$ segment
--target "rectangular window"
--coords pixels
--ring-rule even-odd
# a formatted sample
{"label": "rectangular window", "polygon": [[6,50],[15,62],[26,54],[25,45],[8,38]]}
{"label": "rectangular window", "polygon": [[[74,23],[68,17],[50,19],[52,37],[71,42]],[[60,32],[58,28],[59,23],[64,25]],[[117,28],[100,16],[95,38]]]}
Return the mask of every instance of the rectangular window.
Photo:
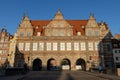
{"label": "rectangular window", "polygon": [[24,43],[19,43],[19,50],[23,50],[24,46]]}
{"label": "rectangular window", "polygon": [[57,50],[57,43],[53,43],[53,50]]}
{"label": "rectangular window", "polygon": [[25,46],[25,51],[29,51],[30,49],[30,43],[26,43]]}
{"label": "rectangular window", "polygon": [[91,42],[88,43],[88,48],[89,50],[93,50],[93,43]]}
{"label": "rectangular window", "polygon": [[65,50],[65,43],[60,43],[60,50]]}
{"label": "rectangular window", "polygon": [[74,44],[74,50],[79,50],[79,44],[80,43],[76,42]]}
{"label": "rectangular window", "polygon": [[71,50],[71,43],[66,43],[67,50]]}
{"label": "rectangular window", "polygon": [[7,44],[4,44],[4,48],[7,48]]}
{"label": "rectangular window", "polygon": [[114,50],[115,53],[117,53],[117,50]]}
{"label": "rectangular window", "polygon": [[99,36],[99,32],[96,30],[95,32],[95,36]]}
{"label": "rectangular window", "polygon": [[100,50],[99,46],[99,42],[95,42],[95,50]]}
{"label": "rectangular window", "polygon": [[86,50],[86,47],[85,42],[81,42],[81,50]]}
{"label": "rectangular window", "polygon": [[33,43],[33,51],[37,51],[37,45],[38,47],[37,43]]}
{"label": "rectangular window", "polygon": [[44,50],[44,44],[45,43],[41,42],[39,44],[39,50],[42,50],[40,51]]}
{"label": "rectangular window", "polygon": [[0,50],[0,54],[2,54],[2,50]]}
{"label": "rectangular window", "polygon": [[0,44],[0,48],[2,48],[2,45],[4,44]]}
{"label": "rectangular window", "polygon": [[47,50],[51,50],[51,43],[47,43]]}
{"label": "rectangular window", "polygon": [[37,36],[40,36],[41,34],[41,32],[37,32]]}

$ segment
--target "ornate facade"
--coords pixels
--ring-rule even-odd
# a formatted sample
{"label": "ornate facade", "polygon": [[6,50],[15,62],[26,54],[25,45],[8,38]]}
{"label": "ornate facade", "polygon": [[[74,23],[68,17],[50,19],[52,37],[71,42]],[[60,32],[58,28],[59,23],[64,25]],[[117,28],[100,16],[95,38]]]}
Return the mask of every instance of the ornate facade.
{"label": "ornate facade", "polygon": [[8,52],[9,54],[9,46],[10,40],[12,37],[9,32],[6,32],[8,31],[4,28],[2,28],[0,32],[0,65],[5,63],[7,60],[8,55],[9,56]]}
{"label": "ornate facade", "polygon": [[[13,65],[16,67],[23,67],[24,63],[28,65],[30,69],[35,70],[51,70],[58,69],[77,70],[81,69],[84,70],[88,70],[92,67],[98,67],[98,65],[101,65],[105,67],[110,67],[112,63],[112,51],[111,51],[107,49],[111,49],[111,36],[112,36],[106,23],[102,22],[100,23],[96,22],[96,20],[93,15],[90,15],[89,19],[85,20],[66,20],[63,16],[59,9],[56,14],[52,20],[31,20],[27,17],[29,16],[24,16],[17,30],[16,37],[15,57],[15,61],[9,65]],[[106,52],[103,51],[106,50]]]}

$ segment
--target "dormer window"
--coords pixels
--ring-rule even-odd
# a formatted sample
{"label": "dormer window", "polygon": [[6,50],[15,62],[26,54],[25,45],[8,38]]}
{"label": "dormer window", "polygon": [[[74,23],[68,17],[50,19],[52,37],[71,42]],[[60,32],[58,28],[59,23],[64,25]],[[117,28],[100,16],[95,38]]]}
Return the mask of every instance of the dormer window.
{"label": "dormer window", "polygon": [[82,28],[85,28],[83,25]]}
{"label": "dormer window", "polygon": [[38,29],[38,26],[36,26],[36,29]]}
{"label": "dormer window", "polygon": [[37,32],[37,36],[40,36],[41,34],[41,32]]}
{"label": "dormer window", "polygon": [[81,32],[77,32],[77,35],[80,36],[81,34]]}

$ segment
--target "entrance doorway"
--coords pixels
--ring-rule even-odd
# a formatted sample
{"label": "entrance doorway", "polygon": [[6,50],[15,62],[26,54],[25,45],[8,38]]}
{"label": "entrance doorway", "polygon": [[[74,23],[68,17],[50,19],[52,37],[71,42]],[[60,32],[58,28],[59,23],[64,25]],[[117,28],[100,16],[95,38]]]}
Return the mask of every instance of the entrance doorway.
{"label": "entrance doorway", "polygon": [[37,71],[43,70],[42,69],[42,61],[40,59],[36,59],[33,61],[33,65],[32,70]]}
{"label": "entrance doorway", "polygon": [[76,62],[76,70],[84,70],[85,72],[86,68],[86,65],[85,60],[80,58],[80,60],[79,58]]}
{"label": "entrance doorway", "polygon": [[69,59],[65,58],[66,59],[63,59],[61,63],[62,69],[63,70],[70,70],[71,68],[71,63]]}
{"label": "entrance doorway", "polygon": [[48,60],[47,63],[47,70],[56,70],[57,68],[57,64],[55,59],[53,58],[52,58]]}

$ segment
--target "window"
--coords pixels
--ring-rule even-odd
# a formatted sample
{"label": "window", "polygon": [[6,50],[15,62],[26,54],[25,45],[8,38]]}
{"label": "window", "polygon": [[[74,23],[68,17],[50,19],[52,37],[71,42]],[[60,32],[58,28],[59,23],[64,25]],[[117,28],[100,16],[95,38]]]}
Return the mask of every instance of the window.
{"label": "window", "polygon": [[60,36],[65,36],[65,32],[64,31],[60,31]]}
{"label": "window", "polygon": [[7,44],[4,44],[4,48],[7,48]]}
{"label": "window", "polygon": [[57,27],[57,23],[54,23],[54,27]]}
{"label": "window", "polygon": [[74,50],[79,50],[79,44],[80,43],[76,42],[74,44]]}
{"label": "window", "polygon": [[0,44],[0,48],[2,48],[2,45],[4,44]]}
{"label": "window", "polygon": [[58,31],[57,30],[53,30],[53,34],[52,32],[53,36],[58,36]]}
{"label": "window", "polygon": [[99,36],[99,32],[97,31],[95,31],[95,36]]}
{"label": "window", "polygon": [[19,50],[23,50],[24,44],[25,43],[19,43]]}
{"label": "window", "polygon": [[81,50],[86,50],[85,42],[81,42]]}
{"label": "window", "polygon": [[116,57],[116,61],[118,61],[118,57]]}
{"label": "window", "polygon": [[106,47],[107,47],[107,51],[111,51],[111,49],[110,44],[107,44]]}
{"label": "window", "polygon": [[4,42],[4,38],[1,38],[1,42]]}
{"label": "window", "polygon": [[89,36],[93,35],[92,34],[91,31],[88,31],[87,34]]}
{"label": "window", "polygon": [[81,32],[77,32],[77,35],[80,36],[81,34]]}
{"label": "window", "polygon": [[99,43],[100,42],[95,42],[95,50],[100,50]]}
{"label": "window", "polygon": [[23,37],[24,33],[22,32],[20,32],[20,37]]}
{"label": "window", "polygon": [[47,50],[51,50],[51,43],[47,43]]}
{"label": "window", "polygon": [[115,53],[117,53],[117,50],[114,50]]}
{"label": "window", "polygon": [[60,43],[60,50],[65,50],[65,43]]}
{"label": "window", "polygon": [[60,27],[64,27],[64,22],[63,24],[62,22]]}
{"label": "window", "polygon": [[0,50],[0,54],[2,54],[2,50]]}
{"label": "window", "polygon": [[71,50],[71,43],[66,43],[67,50]]}
{"label": "window", "polygon": [[37,32],[37,36],[40,36],[41,34],[41,32]]}
{"label": "window", "polygon": [[88,43],[88,48],[89,50],[93,50],[93,43],[91,42]]}
{"label": "window", "polygon": [[37,43],[33,43],[33,51],[37,51]]}
{"label": "window", "polygon": [[57,43],[53,43],[53,50],[57,50]]}
{"label": "window", "polygon": [[26,43],[25,46],[25,51],[29,51],[30,49],[30,43]]}
{"label": "window", "polygon": [[44,50],[44,44],[45,43],[41,42],[39,44],[39,50],[42,50],[40,51]]}
{"label": "window", "polygon": [[31,36],[30,35],[30,32],[27,32],[27,37]]}

